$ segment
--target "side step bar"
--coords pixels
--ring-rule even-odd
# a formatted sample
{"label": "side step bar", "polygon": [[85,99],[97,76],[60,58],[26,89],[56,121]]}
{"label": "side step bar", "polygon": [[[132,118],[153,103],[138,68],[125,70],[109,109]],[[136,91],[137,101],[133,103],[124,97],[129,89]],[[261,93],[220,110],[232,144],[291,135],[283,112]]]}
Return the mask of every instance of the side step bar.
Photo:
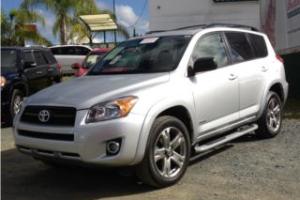
{"label": "side step bar", "polygon": [[254,130],[258,129],[258,125],[257,124],[253,124],[247,127],[242,129],[243,130],[238,130],[238,131],[225,136],[217,139],[216,140],[211,142],[207,144],[200,145],[196,145],[194,148],[196,153],[199,153],[204,152],[211,149],[228,142],[240,137],[254,131]]}

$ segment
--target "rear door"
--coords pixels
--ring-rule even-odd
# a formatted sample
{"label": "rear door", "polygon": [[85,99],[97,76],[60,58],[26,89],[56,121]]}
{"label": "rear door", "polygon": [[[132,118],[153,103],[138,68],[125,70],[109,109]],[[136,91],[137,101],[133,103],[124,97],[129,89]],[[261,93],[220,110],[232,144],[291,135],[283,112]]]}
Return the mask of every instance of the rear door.
{"label": "rear door", "polygon": [[[262,72],[264,69],[264,61],[263,56],[258,57],[254,48],[258,48],[256,45],[253,49],[250,40],[254,39],[249,37],[249,33],[241,32],[227,32],[225,33],[229,46],[229,50],[232,61],[234,66],[238,68],[239,83],[240,113],[240,117],[241,119],[253,116],[259,111],[260,99],[263,93],[264,89],[264,76]],[[260,42],[265,42],[263,41],[257,41]]]}
{"label": "rear door", "polygon": [[49,66],[47,61],[45,57],[42,52],[43,51],[38,50],[34,50],[33,53],[36,64],[37,62],[36,72],[38,76],[38,86],[37,86],[39,90],[44,88],[50,85],[51,84],[50,79],[48,75],[48,70]]}

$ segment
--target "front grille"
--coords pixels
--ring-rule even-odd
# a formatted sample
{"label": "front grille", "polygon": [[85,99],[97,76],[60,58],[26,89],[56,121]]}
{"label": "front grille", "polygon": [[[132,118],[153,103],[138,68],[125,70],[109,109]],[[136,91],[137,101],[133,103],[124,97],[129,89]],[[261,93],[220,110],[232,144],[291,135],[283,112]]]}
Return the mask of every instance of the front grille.
{"label": "front grille", "polygon": [[74,135],[72,134],[62,134],[52,133],[38,132],[23,130],[18,130],[18,134],[22,136],[34,138],[43,139],[55,140],[66,141],[74,141]]}
{"label": "front grille", "polygon": [[[64,126],[74,126],[76,114],[76,109],[71,107],[64,107],[44,106],[27,106],[24,111],[21,117],[21,121],[24,122],[34,124],[43,125]],[[43,122],[39,118],[39,113],[44,110],[45,110],[49,112],[50,116],[48,120]]]}

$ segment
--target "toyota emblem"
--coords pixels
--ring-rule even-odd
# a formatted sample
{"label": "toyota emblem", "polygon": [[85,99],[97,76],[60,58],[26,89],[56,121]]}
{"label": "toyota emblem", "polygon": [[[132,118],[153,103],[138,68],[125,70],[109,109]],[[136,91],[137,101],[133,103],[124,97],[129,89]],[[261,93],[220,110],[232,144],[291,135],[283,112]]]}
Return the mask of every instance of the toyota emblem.
{"label": "toyota emblem", "polygon": [[41,110],[38,115],[38,119],[42,122],[44,122],[44,123],[49,121],[50,117],[50,112],[47,110]]}

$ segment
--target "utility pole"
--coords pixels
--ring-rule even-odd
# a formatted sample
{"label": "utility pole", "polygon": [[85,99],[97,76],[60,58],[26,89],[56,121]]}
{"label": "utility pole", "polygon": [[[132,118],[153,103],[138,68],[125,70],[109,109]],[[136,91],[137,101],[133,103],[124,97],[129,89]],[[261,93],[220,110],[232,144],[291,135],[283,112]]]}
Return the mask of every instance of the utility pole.
{"label": "utility pole", "polygon": [[[115,24],[117,22],[116,11],[116,9],[115,0],[113,0],[113,13],[115,17]],[[117,32],[116,31],[118,30],[114,30],[114,41],[116,46],[117,40]]]}
{"label": "utility pole", "polygon": [[137,36],[136,35],[136,30],[134,26],[133,31],[133,37]]}

